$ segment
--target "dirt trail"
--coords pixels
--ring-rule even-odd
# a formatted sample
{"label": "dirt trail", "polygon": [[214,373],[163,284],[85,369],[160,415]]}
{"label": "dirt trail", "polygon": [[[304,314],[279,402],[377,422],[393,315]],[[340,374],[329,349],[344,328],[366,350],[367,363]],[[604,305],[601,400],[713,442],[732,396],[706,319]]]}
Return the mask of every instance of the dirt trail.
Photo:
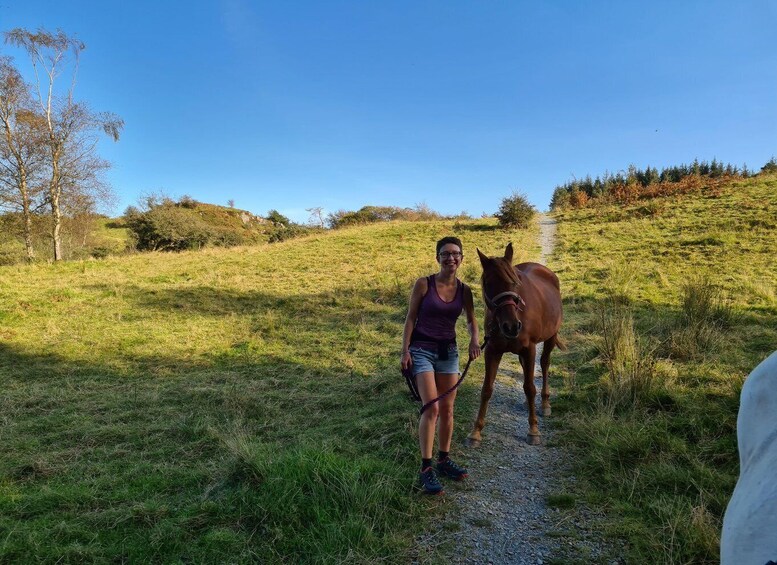
{"label": "dirt trail", "polygon": [[[563,492],[565,483],[574,481],[568,460],[560,449],[554,446],[554,434],[547,419],[540,418],[541,446],[530,446],[525,442],[528,429],[528,412],[522,387],[522,372],[516,355],[505,354],[499,370],[484,429],[482,446],[474,449],[454,445],[454,455],[469,467],[470,477],[461,483],[446,482],[446,504],[450,505],[439,528],[419,539],[419,561],[423,562],[424,547],[441,545],[453,563],[534,564],[553,562],[617,563],[589,531],[587,526],[594,517],[584,508],[561,511],[547,506],[546,496]],[[540,221],[541,262],[546,265],[553,249],[556,225],[551,218],[541,214]],[[475,367],[473,378],[482,379],[482,363]],[[538,365],[535,372],[537,389],[541,389],[541,373]],[[458,412],[456,417],[471,420],[474,415]],[[551,403],[553,397],[553,363],[551,359]],[[538,415],[541,397],[537,394]]]}

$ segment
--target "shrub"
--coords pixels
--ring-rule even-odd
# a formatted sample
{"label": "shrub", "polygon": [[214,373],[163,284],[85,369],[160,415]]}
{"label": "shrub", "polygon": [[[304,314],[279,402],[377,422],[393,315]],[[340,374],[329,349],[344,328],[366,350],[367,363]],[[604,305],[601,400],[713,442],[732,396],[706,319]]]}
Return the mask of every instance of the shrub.
{"label": "shrub", "polygon": [[277,226],[288,226],[292,224],[289,218],[283,215],[275,209],[273,209],[269,211],[268,210],[267,219]]}
{"label": "shrub", "polygon": [[367,205],[356,211],[338,210],[327,215],[326,224],[329,228],[335,229],[348,226],[363,225],[379,222],[396,220],[411,221],[425,221],[445,219],[471,219],[471,216],[464,211],[456,215],[450,216],[443,215],[433,210],[426,203],[420,202],[413,207],[377,206]]}
{"label": "shrub", "polygon": [[139,250],[161,250],[176,251],[200,248],[209,242],[214,234],[212,228],[203,222],[196,213],[190,209],[168,204],[164,204],[152,208],[143,214],[135,209],[129,210],[125,218],[126,225],[130,230],[135,247]]}
{"label": "shrub", "polygon": [[329,227],[335,229],[355,225],[362,225],[384,221],[399,220],[414,221],[435,220],[443,217],[424,203],[420,203],[413,208],[404,208],[389,206],[365,206],[356,211],[339,210],[328,215],[326,222]]}
{"label": "shrub", "polygon": [[246,239],[242,233],[233,229],[221,228],[212,228],[211,236],[208,243],[210,243],[216,246],[225,247],[229,247],[246,244]]}
{"label": "shrub", "polygon": [[289,225],[277,227],[270,232],[268,240],[269,243],[280,242],[307,234],[314,230],[312,228],[293,223]]}
{"label": "shrub", "polygon": [[17,263],[21,261],[21,255],[13,250],[0,249],[0,266],[12,265]]}
{"label": "shrub", "polygon": [[198,202],[188,195],[183,195],[179,200],[179,205],[182,207],[192,209],[197,207]]}
{"label": "shrub", "polygon": [[524,228],[528,227],[536,212],[534,206],[530,204],[526,196],[520,193],[512,193],[514,194],[503,199],[498,212],[496,216],[501,226],[506,228],[509,227]]}
{"label": "shrub", "polygon": [[90,254],[92,258],[99,259],[103,259],[111,255],[112,251],[109,247],[102,246],[98,246],[91,249]]}

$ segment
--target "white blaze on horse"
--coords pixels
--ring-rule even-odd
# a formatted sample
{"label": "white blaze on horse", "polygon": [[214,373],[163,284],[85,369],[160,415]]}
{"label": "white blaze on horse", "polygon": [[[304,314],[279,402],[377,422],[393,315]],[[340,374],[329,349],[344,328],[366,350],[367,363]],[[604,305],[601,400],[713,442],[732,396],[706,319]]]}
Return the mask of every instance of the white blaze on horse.
{"label": "white blaze on horse", "polygon": [[740,475],[724,517],[721,541],[721,565],[764,565],[770,562],[777,562],[777,350],[754,369],[745,382],[741,394],[737,425],[737,435],[740,460]]}

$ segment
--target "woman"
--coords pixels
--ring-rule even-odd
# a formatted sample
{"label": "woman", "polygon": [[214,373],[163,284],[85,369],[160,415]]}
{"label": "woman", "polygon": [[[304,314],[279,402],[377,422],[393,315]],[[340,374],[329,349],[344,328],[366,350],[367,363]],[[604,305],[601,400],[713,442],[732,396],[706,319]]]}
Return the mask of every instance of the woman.
{"label": "woman", "polygon": [[[478,358],[480,350],[471,289],[455,276],[463,260],[462,243],[457,237],[445,237],[437,242],[436,251],[439,272],[417,280],[412,291],[404,329],[401,366],[403,370],[411,368],[424,404],[451,389],[459,376],[459,357],[456,341],[455,324],[463,309],[466,313],[470,341],[468,349],[470,358]],[[438,456],[436,466],[437,473],[455,480],[463,480],[467,475],[467,471],[454,463],[449,456],[453,427],[453,410],[456,395],[456,391],[433,404],[421,415],[419,425],[419,440],[422,460],[420,478],[422,489],[429,494],[440,494],[443,489],[431,464],[436,424],[438,424]]]}

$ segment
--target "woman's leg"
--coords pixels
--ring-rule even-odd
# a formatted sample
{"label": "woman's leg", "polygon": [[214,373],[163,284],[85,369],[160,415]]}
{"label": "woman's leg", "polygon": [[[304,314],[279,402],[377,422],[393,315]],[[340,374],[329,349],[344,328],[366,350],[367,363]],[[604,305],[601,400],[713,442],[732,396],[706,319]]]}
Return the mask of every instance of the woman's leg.
{"label": "woman's leg", "polygon": [[[453,391],[435,404],[439,405],[439,425],[438,436],[439,450],[443,452],[449,452],[450,450],[454,422],[453,415],[454,404],[457,391]],[[453,374],[437,373],[435,376],[436,387],[438,394],[442,394],[451,389],[456,383],[459,377],[459,374]]]}
{"label": "woman's leg", "polygon": [[[420,417],[419,426],[419,441],[422,459],[431,459],[432,457],[435,431],[439,410],[437,402],[428,407]],[[435,376],[434,372],[424,372],[416,374],[416,380],[422,404],[424,404],[437,397],[438,393]]]}

